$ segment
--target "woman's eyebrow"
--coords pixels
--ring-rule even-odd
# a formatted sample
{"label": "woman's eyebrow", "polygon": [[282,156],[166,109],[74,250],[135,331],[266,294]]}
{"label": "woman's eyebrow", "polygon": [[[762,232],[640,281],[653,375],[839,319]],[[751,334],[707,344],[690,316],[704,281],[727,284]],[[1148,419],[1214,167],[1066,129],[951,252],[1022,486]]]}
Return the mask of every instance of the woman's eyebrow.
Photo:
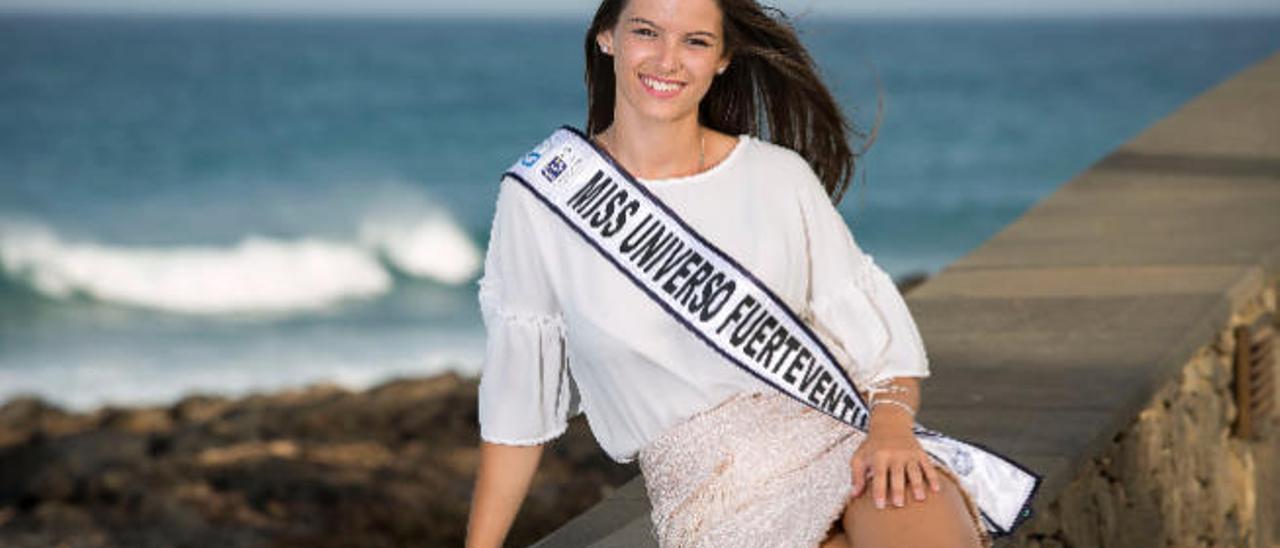
{"label": "woman's eyebrow", "polygon": [[[634,16],[626,20],[630,23],[637,23],[651,26],[662,31],[663,27],[650,20],[644,18],[642,17]],[[703,30],[693,31],[686,34],[687,36],[700,35],[704,35],[711,38],[717,38],[716,34],[712,32]]]}
{"label": "woman's eyebrow", "polygon": [[638,16],[633,16],[628,19],[628,22],[633,23],[638,23],[648,25],[659,29],[663,28],[652,21]]}

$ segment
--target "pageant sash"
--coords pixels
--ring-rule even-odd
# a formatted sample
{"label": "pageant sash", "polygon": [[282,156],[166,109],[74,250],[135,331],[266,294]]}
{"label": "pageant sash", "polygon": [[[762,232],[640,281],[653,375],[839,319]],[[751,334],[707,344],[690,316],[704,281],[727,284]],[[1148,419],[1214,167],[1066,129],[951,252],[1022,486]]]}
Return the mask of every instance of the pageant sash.
{"label": "pageant sash", "polygon": [[[504,173],[525,186],[607,260],[687,329],[734,364],[778,390],[861,431],[867,431],[869,408],[849,376],[818,337],[781,299],[725,252],[706,240],[577,129],[564,125]],[[945,463],[974,497],[987,529],[994,535],[1005,535],[1031,514],[1029,503],[1041,480],[1037,474],[998,454],[915,424],[915,433],[924,450],[939,463]]]}

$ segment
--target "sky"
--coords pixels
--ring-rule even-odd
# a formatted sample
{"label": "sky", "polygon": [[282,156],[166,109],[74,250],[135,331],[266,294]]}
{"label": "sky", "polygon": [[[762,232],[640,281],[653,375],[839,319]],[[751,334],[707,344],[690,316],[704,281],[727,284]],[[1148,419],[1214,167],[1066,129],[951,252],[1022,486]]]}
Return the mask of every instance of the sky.
{"label": "sky", "polygon": [[[219,14],[228,13],[335,15],[535,15],[588,17],[597,4],[597,0],[0,0],[0,12],[52,11],[56,12],[199,13]],[[1123,14],[1280,14],[1279,0],[966,0],[773,0],[765,1],[794,15],[929,16],[1021,16]]]}

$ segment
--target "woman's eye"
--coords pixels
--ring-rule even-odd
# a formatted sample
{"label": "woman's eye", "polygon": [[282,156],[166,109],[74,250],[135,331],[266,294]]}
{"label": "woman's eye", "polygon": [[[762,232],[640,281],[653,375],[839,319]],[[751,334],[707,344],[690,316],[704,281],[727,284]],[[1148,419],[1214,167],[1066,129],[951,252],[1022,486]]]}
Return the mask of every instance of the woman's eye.
{"label": "woman's eye", "polygon": [[634,34],[647,37],[656,36],[656,33],[652,29],[644,28],[640,28],[633,30]]}
{"label": "woman's eye", "polygon": [[701,39],[695,39],[690,39],[689,43],[695,46],[700,47],[708,47],[711,45],[708,41]]}

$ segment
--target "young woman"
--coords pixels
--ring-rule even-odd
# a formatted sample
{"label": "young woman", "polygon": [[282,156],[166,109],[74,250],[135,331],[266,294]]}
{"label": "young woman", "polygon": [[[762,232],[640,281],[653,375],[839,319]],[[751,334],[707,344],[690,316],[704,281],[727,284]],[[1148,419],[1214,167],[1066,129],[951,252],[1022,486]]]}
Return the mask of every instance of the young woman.
{"label": "young woman", "polygon": [[481,455],[468,527],[468,547],[500,546],[524,498],[544,443],[562,434],[570,417],[584,411],[597,441],[619,463],[638,459],[652,504],[653,532],[661,546],[789,547],[972,546],[990,544],[972,499],[947,468],[932,461],[912,431],[921,378],[929,375],[926,355],[911,315],[891,279],[857,246],[835,207],[854,170],[847,124],[789,24],[750,0],[603,0],[586,35],[586,77],[590,103],[587,130],[596,146],[787,302],[826,343],[870,401],[870,423],[865,434],[774,390],[717,355],[628,282],[516,181],[503,178],[479,295],[489,336],[480,389]]}

